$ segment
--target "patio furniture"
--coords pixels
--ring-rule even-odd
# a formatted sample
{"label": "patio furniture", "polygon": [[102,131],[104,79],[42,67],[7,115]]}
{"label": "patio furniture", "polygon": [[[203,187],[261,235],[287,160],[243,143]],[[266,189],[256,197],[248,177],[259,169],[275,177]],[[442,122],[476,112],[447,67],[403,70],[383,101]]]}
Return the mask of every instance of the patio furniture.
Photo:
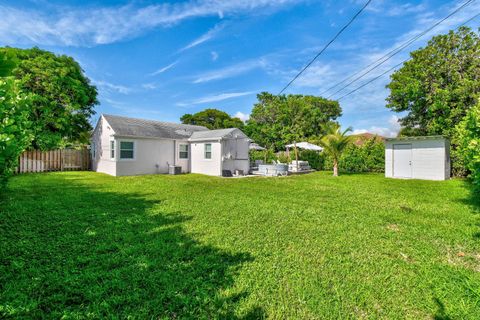
{"label": "patio furniture", "polygon": [[269,165],[262,164],[264,165],[259,165],[258,172],[260,174],[268,176],[284,176],[288,175],[288,165],[286,164],[277,163]]}
{"label": "patio furniture", "polygon": [[293,172],[300,172],[311,171],[311,168],[308,162],[309,161],[303,161],[299,160],[298,162],[294,160],[289,165],[288,171]]}

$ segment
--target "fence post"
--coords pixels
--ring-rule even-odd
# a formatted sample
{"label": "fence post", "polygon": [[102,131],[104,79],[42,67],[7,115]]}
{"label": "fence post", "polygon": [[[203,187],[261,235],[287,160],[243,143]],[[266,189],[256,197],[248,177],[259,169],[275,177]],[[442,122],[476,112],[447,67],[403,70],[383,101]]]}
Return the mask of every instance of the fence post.
{"label": "fence post", "polygon": [[60,171],[64,171],[64,154],[63,149],[60,149]]}

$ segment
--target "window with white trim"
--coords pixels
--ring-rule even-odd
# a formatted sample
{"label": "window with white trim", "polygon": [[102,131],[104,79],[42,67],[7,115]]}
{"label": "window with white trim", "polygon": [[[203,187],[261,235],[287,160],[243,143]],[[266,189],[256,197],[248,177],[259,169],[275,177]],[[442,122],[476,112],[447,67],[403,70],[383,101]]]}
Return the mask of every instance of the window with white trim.
{"label": "window with white trim", "polygon": [[188,159],[189,157],[189,151],[188,144],[179,144],[179,159]]}
{"label": "window with white trim", "polygon": [[134,159],[134,142],[132,141],[120,141],[120,159]]}
{"label": "window with white trim", "polygon": [[92,141],[91,148],[92,158],[95,159],[96,157],[96,145],[94,141]]}
{"label": "window with white trim", "polygon": [[112,140],[110,142],[110,158],[113,159],[115,158],[115,142],[116,141]]}
{"label": "window with white trim", "polygon": [[212,157],[212,144],[209,143],[204,145],[204,158],[207,159],[211,159]]}

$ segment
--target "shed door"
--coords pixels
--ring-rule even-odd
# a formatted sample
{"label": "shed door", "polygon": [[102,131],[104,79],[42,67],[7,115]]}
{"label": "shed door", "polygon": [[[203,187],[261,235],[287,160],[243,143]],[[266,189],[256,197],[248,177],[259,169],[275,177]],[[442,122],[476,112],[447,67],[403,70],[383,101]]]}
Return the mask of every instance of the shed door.
{"label": "shed door", "polygon": [[403,178],[412,178],[412,144],[393,144],[393,176]]}

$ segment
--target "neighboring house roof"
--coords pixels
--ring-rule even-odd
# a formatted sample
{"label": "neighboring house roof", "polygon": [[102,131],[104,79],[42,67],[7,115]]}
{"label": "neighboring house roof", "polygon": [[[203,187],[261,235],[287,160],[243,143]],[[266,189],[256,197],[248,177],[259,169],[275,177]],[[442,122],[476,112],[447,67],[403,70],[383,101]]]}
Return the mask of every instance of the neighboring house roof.
{"label": "neighboring house roof", "polygon": [[371,139],[373,138],[378,142],[384,142],[386,138],[382,136],[379,135],[366,132],[367,133],[364,133],[352,135],[354,144],[358,145],[359,146],[363,145],[366,141]]}
{"label": "neighboring house roof", "polygon": [[216,140],[228,138],[235,138],[239,136],[246,139],[246,135],[240,130],[236,128],[229,128],[227,129],[220,129],[205,131],[199,131],[193,132],[193,133],[189,140],[193,141],[193,140],[197,141],[202,140]]}
{"label": "neighboring house roof", "polygon": [[174,123],[125,117],[103,114],[103,116],[114,131],[116,136],[141,137],[175,139],[188,139],[194,132],[203,131],[210,132],[208,128],[201,126],[180,124]]}

